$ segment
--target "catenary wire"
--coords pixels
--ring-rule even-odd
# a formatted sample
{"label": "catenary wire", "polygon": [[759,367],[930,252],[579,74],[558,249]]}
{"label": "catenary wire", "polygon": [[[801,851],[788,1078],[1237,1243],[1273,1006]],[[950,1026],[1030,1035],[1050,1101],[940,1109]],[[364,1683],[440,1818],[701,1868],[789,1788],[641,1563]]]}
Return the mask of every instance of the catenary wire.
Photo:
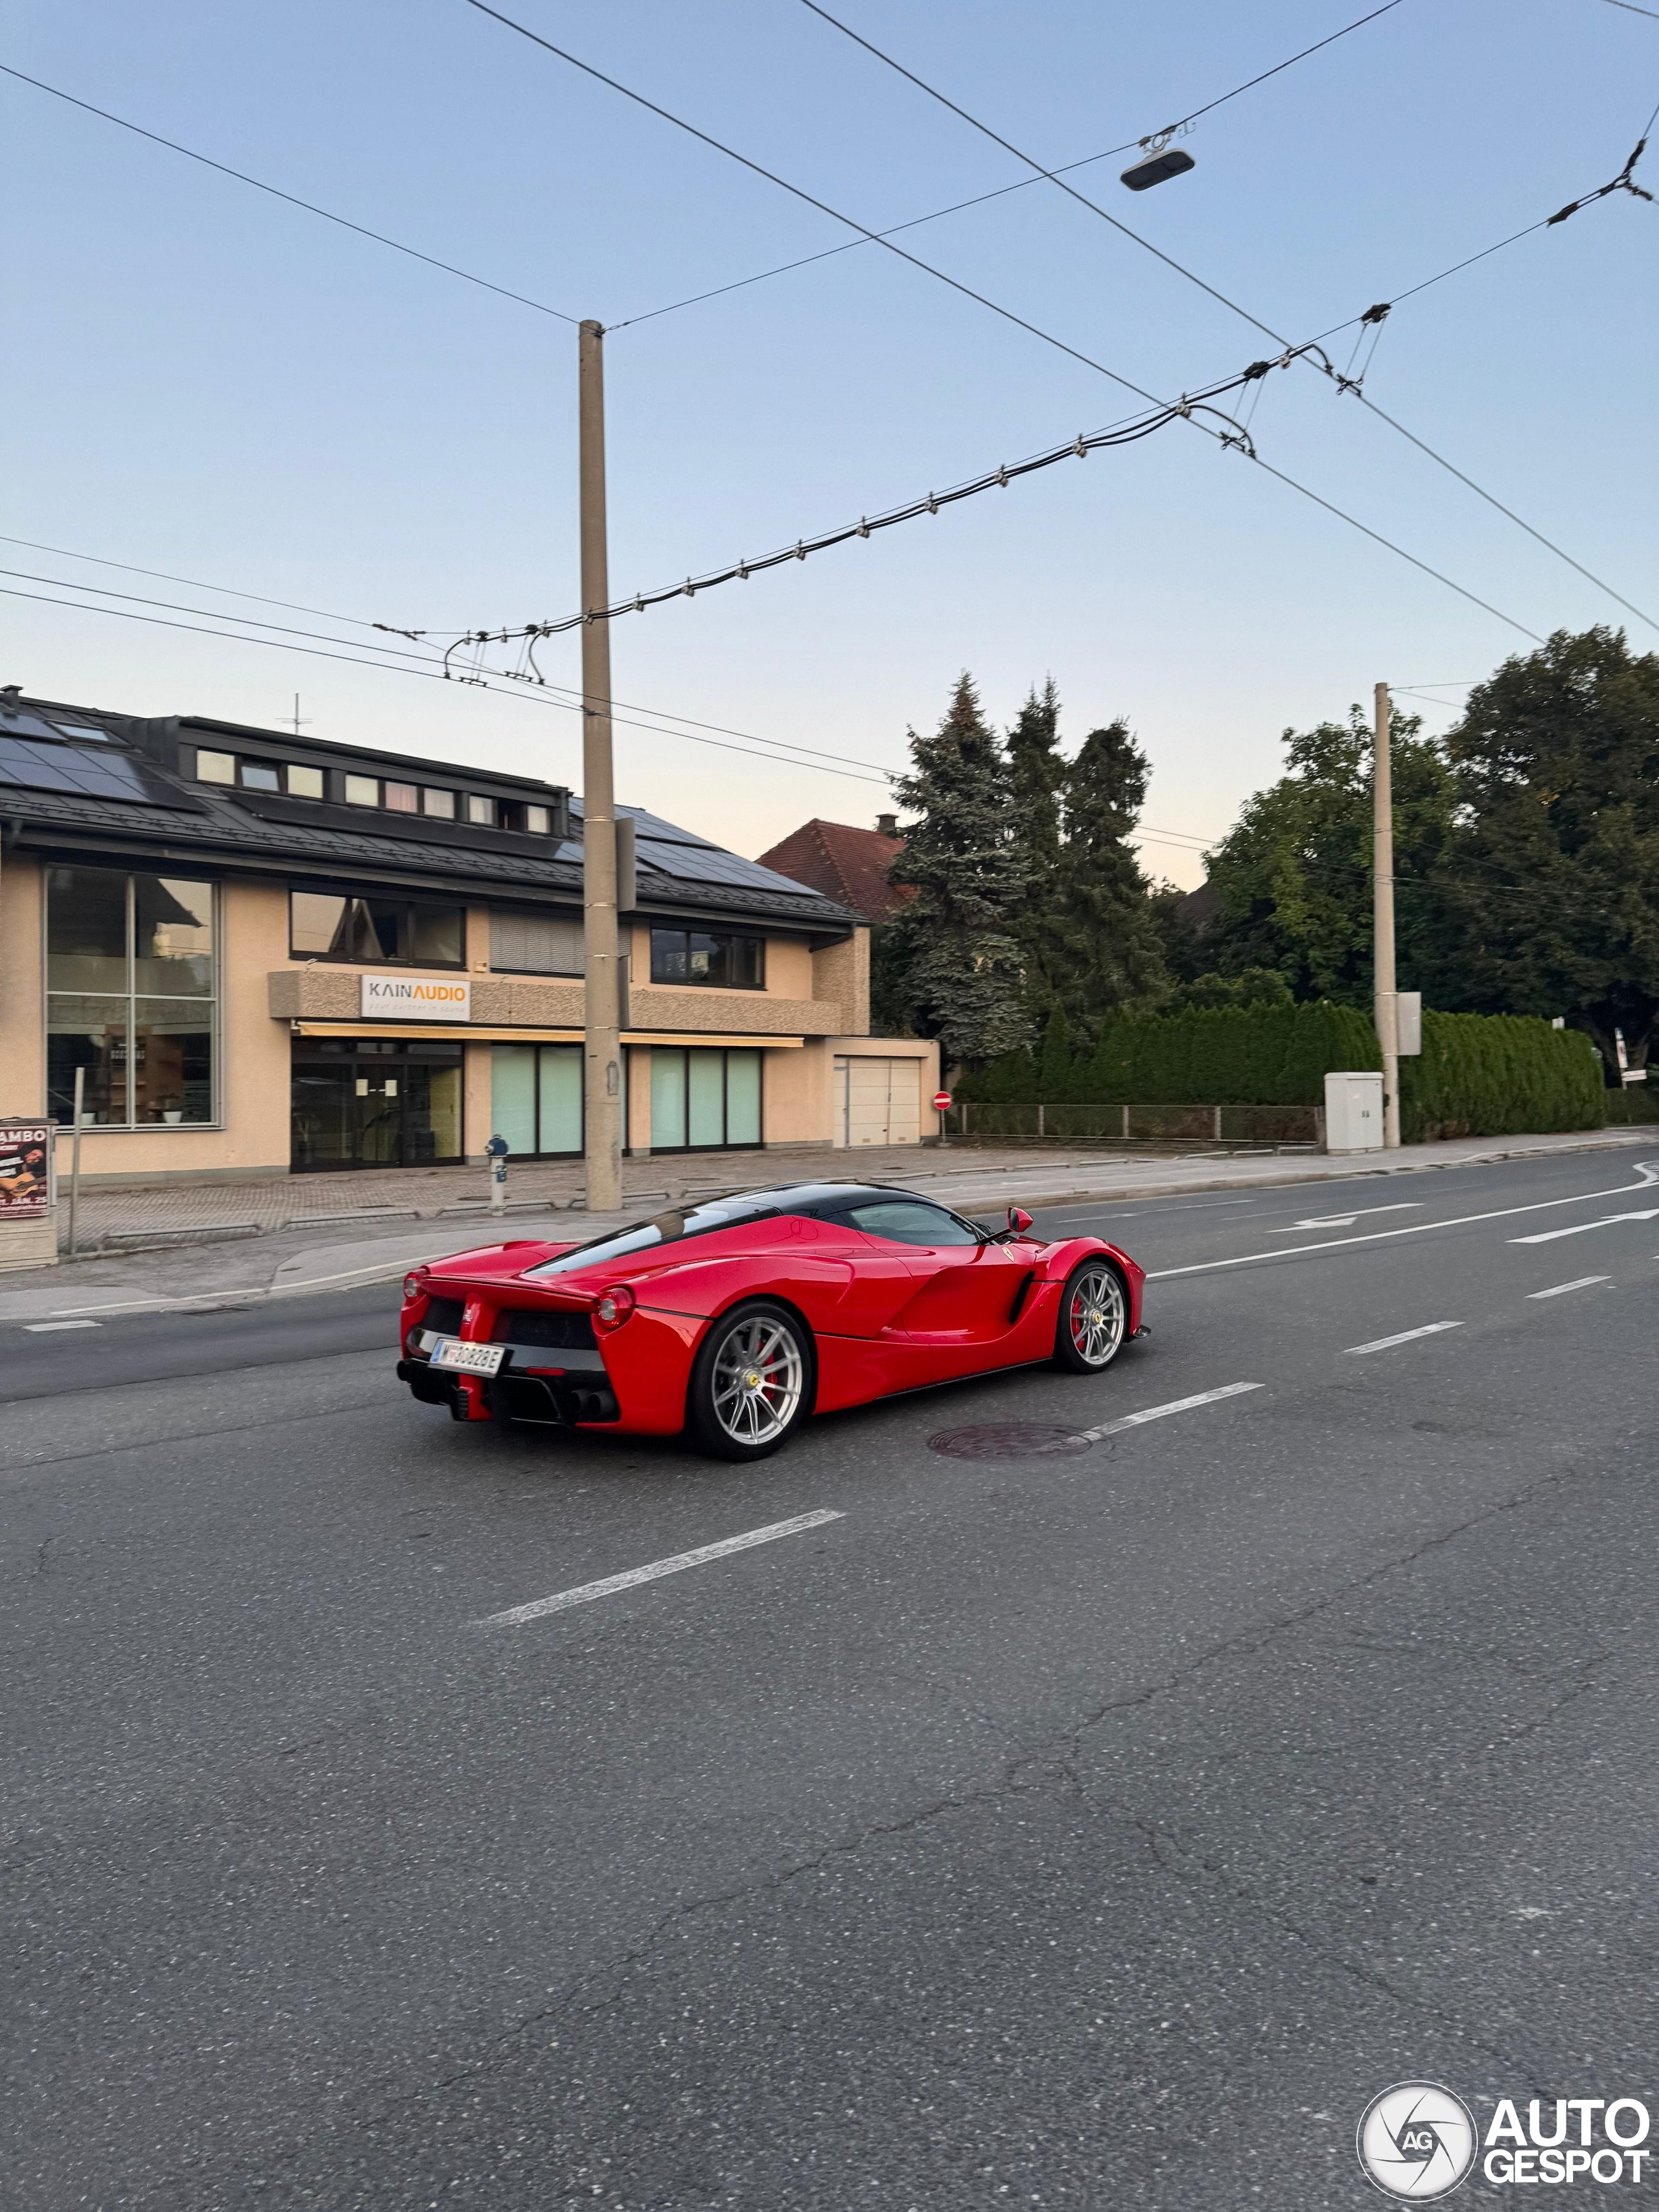
{"label": "catenary wire", "polygon": [[[438,669],[408,665],[405,662],[369,659],[362,654],[325,651],[315,646],[291,644],[282,639],[261,637],[228,629],[214,629],[65,599],[56,599],[0,586],[0,595],[137,622],[240,642],[252,643],[389,672],[444,681]],[[612,720],[624,726],[650,733],[705,744],[785,767],[815,769],[886,787],[908,771],[898,769],[864,775],[854,768],[830,765],[830,757],[815,754],[804,760],[744,746],[613,713]],[[1215,837],[1155,830],[1150,827],[1133,830],[1126,842],[1161,843],[1178,849],[1203,850],[1218,841]],[[505,679],[494,682],[475,677],[467,678],[470,688],[483,688],[504,696],[514,697],[580,714],[580,694],[573,705],[546,694],[512,689]],[[758,738],[759,745],[787,746],[788,741]],[[489,673],[498,679],[506,678],[508,672],[494,669]],[[722,726],[698,725],[698,728],[717,728]]]}
{"label": "catenary wire", "polygon": [[[387,626],[361,618],[106,558],[0,534],[0,544],[16,544],[46,551],[65,557],[111,567],[135,574],[186,584],[191,586],[316,615],[328,620],[385,631]],[[639,702],[613,699],[613,706],[637,714],[653,716],[662,721],[685,723],[690,727],[746,739],[758,744],[779,745],[815,758],[870,768],[884,775],[898,772],[887,770],[879,763],[858,760],[848,755],[823,753],[818,749],[795,745],[793,741],[775,740],[726,726],[714,725]],[[129,596],[137,599],[139,595],[114,593],[101,586],[73,580],[33,577],[64,590],[92,589],[106,596]],[[279,627],[258,623],[255,618],[219,614],[216,610],[182,607],[177,611],[206,615],[210,620],[228,622],[238,619],[255,622],[255,627]],[[431,659],[435,665],[442,660],[441,648],[428,647],[412,654],[402,655],[400,648],[376,648],[387,653],[398,652],[402,658]],[[545,683],[541,688],[580,698],[581,693],[574,687]],[[27,578],[30,573],[0,568],[0,574]],[[141,604],[163,606],[173,604],[144,598]],[[318,635],[321,634],[298,632],[295,635]],[[408,631],[390,634],[411,636]]]}
{"label": "catenary wire", "polygon": [[10,66],[0,63],[0,71],[69,104],[289,204],[463,280],[576,327],[581,319],[413,247],[210,157]]}
{"label": "catenary wire", "polygon": [[[1014,325],[1162,409],[1169,409],[1170,404],[1158,399],[1155,395],[1042,329],[872,231],[696,126],[574,55],[487,3],[487,0],[465,0],[467,4],[679,129],[771,183],[874,242]],[[1541,642],[1536,634],[1414,556],[1281,471],[1271,469],[1270,473],[1382,545],[1529,637]],[[687,586],[680,586],[656,596],[663,598],[687,595]],[[1192,419],[1188,404],[1184,401],[1170,410]],[[1198,425],[1210,434],[1231,443],[1223,432],[1209,430],[1208,424]],[[863,526],[843,534],[868,534]],[[938,512],[932,494],[927,504],[930,511]],[[733,568],[730,574],[747,574],[746,570]],[[635,609],[643,603],[636,597]]]}
{"label": "catenary wire", "polygon": [[[225,629],[216,629],[120,608],[105,607],[0,585],[2,596],[241,642],[440,682],[446,680],[440,669],[369,658],[360,653],[343,652]],[[718,738],[670,728],[612,713],[612,720],[624,726],[737,752],[777,765],[837,775],[851,780],[887,787],[901,771],[872,775],[811,761],[792,759]],[[572,713],[581,713],[581,707],[541,692],[520,689],[507,680],[489,681],[483,676],[468,675],[467,685]],[[489,676],[506,680],[506,672],[492,669]]]}
{"label": "catenary wire", "polygon": [[[1285,337],[1110,214],[1107,210],[828,10],[818,0],[800,0],[803,6],[938,103],[1137,244],[1283,347],[1290,343]],[[1659,628],[1654,619],[1598,577],[1398,421],[1366,398],[1358,379],[1337,375],[1328,361],[1316,361],[1306,347],[1300,356],[1357,397],[1391,428],[1564,562],[1651,627]],[[1638,193],[1629,177],[1646,143],[1645,129],[1620,179],[1601,189],[1600,198],[1622,185]],[[1378,336],[1389,307],[1371,311]],[[1576,202],[1545,223],[1560,222],[1583,203]]]}
{"label": "catenary wire", "polygon": [[[1385,4],[1179,118],[1166,129],[1176,132],[1384,14],[1401,0],[1385,0]],[[871,240],[861,237],[613,324],[609,328],[618,330],[664,315],[854,250]],[[883,239],[1031,187],[1042,178],[1018,179],[1015,182],[892,227],[876,234]],[[1073,162],[1060,165],[1044,175],[1058,178],[1134,149],[1141,142],[1132,140]]]}

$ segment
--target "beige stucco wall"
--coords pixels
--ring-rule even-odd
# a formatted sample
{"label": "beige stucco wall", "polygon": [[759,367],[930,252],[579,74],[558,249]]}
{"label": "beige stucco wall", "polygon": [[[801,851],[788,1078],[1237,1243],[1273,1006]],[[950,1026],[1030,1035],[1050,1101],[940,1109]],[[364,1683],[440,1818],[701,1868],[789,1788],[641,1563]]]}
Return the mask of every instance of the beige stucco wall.
{"label": "beige stucco wall", "polygon": [[34,860],[8,853],[0,860],[0,1116],[26,1120],[44,1115],[46,1083],[42,981],[42,921],[41,869]]}
{"label": "beige stucco wall", "polygon": [[836,1004],[842,1009],[841,1030],[845,1035],[867,1035],[870,1023],[870,934],[867,927],[860,927],[849,940],[811,953],[812,995],[817,1000]]}

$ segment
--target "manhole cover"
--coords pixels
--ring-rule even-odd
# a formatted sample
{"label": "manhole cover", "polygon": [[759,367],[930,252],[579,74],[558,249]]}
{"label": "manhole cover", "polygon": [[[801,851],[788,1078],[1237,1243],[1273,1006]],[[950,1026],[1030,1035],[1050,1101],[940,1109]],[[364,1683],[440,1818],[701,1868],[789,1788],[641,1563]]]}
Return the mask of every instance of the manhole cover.
{"label": "manhole cover", "polygon": [[941,1455],[974,1461],[1045,1455],[1070,1455],[1087,1452],[1091,1447],[1090,1438],[1059,1426],[1026,1422],[1010,1422],[979,1425],[936,1433],[928,1439],[928,1449]]}

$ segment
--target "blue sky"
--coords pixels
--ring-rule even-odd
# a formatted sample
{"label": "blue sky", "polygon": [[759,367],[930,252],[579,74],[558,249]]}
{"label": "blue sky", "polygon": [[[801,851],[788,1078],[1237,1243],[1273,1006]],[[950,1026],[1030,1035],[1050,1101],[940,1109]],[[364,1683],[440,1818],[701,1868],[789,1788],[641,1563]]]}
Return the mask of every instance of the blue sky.
{"label": "blue sky", "polygon": [[[576,605],[574,330],[251,191],[12,80],[0,79],[7,198],[3,518],[8,534],[362,617],[438,630],[565,615]],[[1476,678],[1528,640],[1182,424],[882,535],[616,625],[617,698],[884,766],[901,763],[907,724],[932,724],[964,665],[1000,722],[1052,672],[1070,742],[1124,714],[1153,760],[1150,824],[1206,837],[1278,769],[1280,730],[1342,711],[1372,685]],[[7,9],[0,61],[482,276],[608,326],[842,240],[844,230],[455,0],[295,0],[273,8],[58,0]],[[1077,180],[1115,216],[1281,331],[1309,336],[1498,240],[1615,174],[1659,96],[1659,22],[1601,0],[1408,0],[1200,122],[1193,173],[1133,197],[1105,161]],[[773,548],[1115,420],[1137,404],[1119,386],[866,245],[609,337],[611,584],[619,595]],[[1620,193],[1397,307],[1365,387],[1379,404],[1634,602],[1658,614],[1651,412],[1659,210]],[[505,11],[877,228],[1016,180],[1021,167],[791,0],[647,0],[600,9],[511,0]],[[848,2],[847,21],[1048,164],[1075,161],[1151,130],[1364,13],[1364,0],[1196,0],[1166,7]],[[6,599],[0,680],[87,703],[272,722],[300,708],[315,734],[579,781],[576,717],[550,705]],[[1046,183],[905,234],[911,250],[1152,391],[1174,394],[1269,351],[1260,334]],[[1270,377],[1251,425],[1263,457],[1537,632],[1612,620],[1645,648],[1655,635],[1308,369]],[[863,822],[888,802],[881,785],[619,727],[618,793],[753,853],[811,815]],[[63,580],[229,611],[239,604],[9,546],[4,565]],[[1196,854],[1148,843],[1151,868],[1195,882]],[[541,649],[550,679],[578,680],[573,637]]]}

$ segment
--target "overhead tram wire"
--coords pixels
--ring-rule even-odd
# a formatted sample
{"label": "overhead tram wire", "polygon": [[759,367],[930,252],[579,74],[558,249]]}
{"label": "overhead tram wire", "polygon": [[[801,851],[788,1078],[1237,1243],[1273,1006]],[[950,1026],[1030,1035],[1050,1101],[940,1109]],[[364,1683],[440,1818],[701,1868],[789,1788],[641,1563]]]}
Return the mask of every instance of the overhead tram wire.
{"label": "overhead tram wire", "polygon": [[[803,6],[884,64],[1073,199],[1285,349],[1291,342],[1073,186],[832,14],[817,0],[800,0]],[[1399,422],[1367,399],[1358,381],[1340,374],[1327,359],[1322,369],[1342,390],[1351,392],[1388,426],[1583,576],[1654,629],[1659,623],[1620,594]],[[1645,147],[1648,131],[1659,113],[1656,107],[1620,177],[1580,201],[1573,202],[1535,228],[1559,223],[1589,201],[1622,188],[1644,198],[1652,197],[1631,181],[1631,173]],[[1381,322],[1391,310],[1392,301],[1367,311],[1366,319]],[[1310,363],[1319,341],[1311,341],[1297,350]],[[1262,465],[1253,449],[1240,448]]]}
{"label": "overhead tram wire", "polygon": [[[1402,3],[1401,0],[1384,0],[1384,4],[1181,117],[1167,128],[1177,131]],[[849,252],[872,241],[860,238],[607,325],[613,331],[629,327]],[[876,233],[877,239],[884,239],[1032,187],[1041,178],[1022,178],[1011,184]],[[1132,140],[1073,162],[1060,165],[1046,175],[1060,177],[1135,149],[1139,140]]]}
{"label": "overhead tram wire", "polygon": [[[480,0],[465,0],[465,3],[771,183],[852,229],[999,316],[1162,410],[1191,416],[1187,400],[1171,404],[1046,331],[909,252],[708,134]],[[1270,469],[1269,473],[1431,576],[1536,641],[1539,635],[1494,607],[1280,471]],[[1223,443],[1232,444],[1234,440],[1201,422],[1195,425]],[[659,595],[661,599],[683,595],[684,586]]]}
{"label": "overhead tram wire", "polygon": [[[440,668],[398,660],[369,659],[362,653],[345,652],[235,630],[204,625],[0,586],[0,596],[267,647],[432,681],[447,681]],[[903,770],[870,772],[831,765],[829,757],[795,758],[778,750],[769,751],[617,714],[612,719],[622,726],[654,734],[732,751],[780,767],[805,769],[888,787]],[[512,683],[507,672],[490,668],[488,677],[471,673],[464,680],[467,686],[575,714],[582,712],[580,700],[571,703],[543,691],[527,690]],[[757,743],[781,747],[788,741],[762,739]]]}
{"label": "overhead tram wire", "polygon": [[7,64],[0,64],[0,71],[70,105],[287,204],[482,289],[577,327],[580,319],[417,249],[240,171]]}

